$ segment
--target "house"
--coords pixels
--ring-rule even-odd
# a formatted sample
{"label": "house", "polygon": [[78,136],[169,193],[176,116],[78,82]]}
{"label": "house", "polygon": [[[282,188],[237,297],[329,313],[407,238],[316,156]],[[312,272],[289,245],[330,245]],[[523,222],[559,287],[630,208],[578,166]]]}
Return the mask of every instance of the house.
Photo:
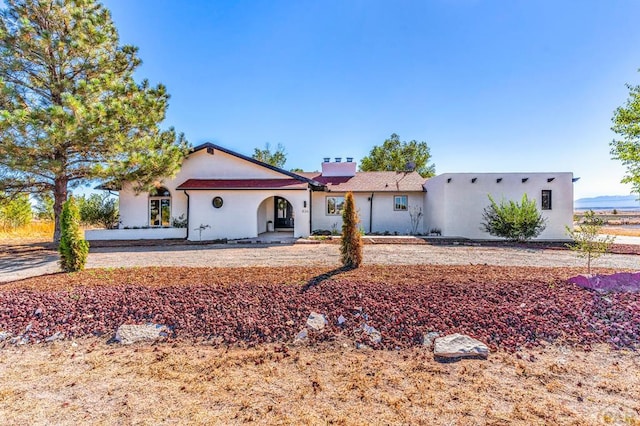
{"label": "house", "polygon": [[573,175],[569,172],[557,172],[555,173],[447,173],[436,176],[427,180],[424,185],[426,192],[425,214],[426,232],[437,230],[443,235],[464,237],[474,239],[487,239],[494,238],[481,229],[484,208],[490,204],[489,195],[499,204],[502,200],[514,200],[519,202],[525,193],[530,200],[536,200],[538,208],[546,220],[546,228],[537,239],[544,240],[567,240],[566,227],[573,227]]}
{"label": "house", "polygon": [[489,204],[487,195],[491,194],[495,200],[520,198],[524,192],[531,198],[538,199],[549,224],[540,239],[566,239],[563,226],[572,224],[573,204],[572,173],[445,174],[426,180],[414,171],[398,172],[357,172],[353,159],[325,158],[319,172],[294,173],[278,168],[211,143],[206,143],[192,149],[174,178],[161,180],[152,192],[136,194],[131,183],[119,187],[120,225],[118,230],[86,230],[88,240],[185,238],[191,241],[252,238],[266,232],[283,231],[295,237],[305,237],[317,230],[340,231],[342,224],[341,214],[345,194],[352,191],[361,222],[361,228],[367,233],[422,234],[438,228],[444,236],[476,238],[492,238],[480,230],[482,210]]}

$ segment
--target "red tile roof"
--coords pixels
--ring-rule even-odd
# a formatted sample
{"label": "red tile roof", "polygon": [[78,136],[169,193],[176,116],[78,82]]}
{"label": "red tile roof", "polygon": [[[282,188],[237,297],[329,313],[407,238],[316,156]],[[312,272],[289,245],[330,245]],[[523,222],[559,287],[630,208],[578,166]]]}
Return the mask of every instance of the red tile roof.
{"label": "red tile roof", "polygon": [[231,189],[308,189],[308,183],[295,179],[189,179],[175,189],[184,190]]}
{"label": "red tile roof", "polygon": [[355,176],[351,177],[325,177],[319,172],[302,172],[297,174],[325,185],[330,192],[345,192],[349,191],[356,192],[411,192],[424,191],[423,184],[427,181],[416,172],[406,172],[380,171],[378,172],[357,172]]}

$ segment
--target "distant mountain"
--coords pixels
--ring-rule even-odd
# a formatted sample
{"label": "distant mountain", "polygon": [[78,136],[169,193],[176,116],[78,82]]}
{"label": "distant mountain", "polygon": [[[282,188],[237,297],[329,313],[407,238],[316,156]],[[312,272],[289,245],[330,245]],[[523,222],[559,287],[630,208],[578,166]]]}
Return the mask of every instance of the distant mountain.
{"label": "distant mountain", "polygon": [[575,200],[576,203],[604,202],[612,201],[615,202],[630,202],[635,203],[638,197],[639,196],[633,195],[606,195],[602,196],[582,198]]}
{"label": "distant mountain", "polygon": [[574,201],[574,208],[577,210],[587,210],[591,209],[596,210],[610,210],[614,209],[621,210],[640,210],[640,202],[637,195],[607,195],[603,196],[591,197],[585,198],[581,198]]}

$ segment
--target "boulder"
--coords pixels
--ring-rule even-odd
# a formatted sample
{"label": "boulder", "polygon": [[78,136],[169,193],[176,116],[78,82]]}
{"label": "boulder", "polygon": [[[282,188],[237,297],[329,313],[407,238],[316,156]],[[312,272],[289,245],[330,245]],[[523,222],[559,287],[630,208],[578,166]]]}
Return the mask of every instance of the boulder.
{"label": "boulder", "polygon": [[433,345],[433,341],[440,336],[440,332],[435,332],[431,331],[433,332],[428,332],[424,334],[423,333],[422,345],[427,348],[431,348]]}
{"label": "boulder", "polygon": [[436,338],[434,344],[434,356],[437,358],[487,358],[489,351],[487,345],[475,339],[465,335],[456,333],[448,336]]}
{"label": "boulder", "polygon": [[61,340],[63,339],[65,335],[63,332],[57,331],[57,332],[50,336],[45,339],[45,342],[50,343],[57,340]]}
{"label": "boulder", "polygon": [[380,332],[372,326],[371,326],[364,324],[362,327],[364,334],[366,334],[371,342],[376,344],[381,342],[382,338],[382,336]]}
{"label": "boulder", "polygon": [[307,327],[315,331],[322,331],[326,325],[327,321],[324,315],[315,312],[311,312],[306,322]]}
{"label": "boulder", "polygon": [[305,342],[308,340],[308,336],[309,336],[307,328],[303,328],[296,336],[294,339],[294,344],[300,344]]}
{"label": "boulder", "polygon": [[124,324],[120,326],[116,332],[115,341],[122,344],[130,344],[142,341],[153,341],[168,337],[170,331],[169,327],[163,325],[147,323],[149,324]]}

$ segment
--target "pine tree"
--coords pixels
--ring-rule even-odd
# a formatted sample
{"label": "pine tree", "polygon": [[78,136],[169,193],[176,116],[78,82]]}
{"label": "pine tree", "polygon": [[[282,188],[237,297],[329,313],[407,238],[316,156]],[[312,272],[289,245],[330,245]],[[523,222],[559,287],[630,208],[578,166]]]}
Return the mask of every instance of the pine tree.
{"label": "pine tree", "polygon": [[136,189],[146,189],[159,177],[170,176],[179,168],[188,148],[186,141],[172,129],[161,130],[158,125],[164,120],[169,97],[163,85],[152,87],[146,80],[138,85],[132,77],[140,62],[135,46],[119,45],[119,37],[108,10],[95,0],[5,0],[0,15],[0,148],[0,192],[17,193],[52,194],[54,199],[55,231],[54,242],[60,239],[60,214],[70,188],[94,179],[109,180],[114,185],[127,181],[134,181]]}
{"label": "pine tree", "polygon": [[88,242],[82,238],[81,231],[79,226],[80,220],[79,210],[72,195],[64,204],[61,214],[61,235],[59,247],[60,261],[60,267],[65,272],[73,272],[83,270],[85,266],[89,248]]}
{"label": "pine tree", "polygon": [[358,268],[362,262],[362,242],[360,232],[358,228],[359,218],[355,206],[354,198],[352,193],[348,192],[345,197],[342,216],[343,222],[342,228],[341,251],[341,260],[344,266],[350,268]]}

